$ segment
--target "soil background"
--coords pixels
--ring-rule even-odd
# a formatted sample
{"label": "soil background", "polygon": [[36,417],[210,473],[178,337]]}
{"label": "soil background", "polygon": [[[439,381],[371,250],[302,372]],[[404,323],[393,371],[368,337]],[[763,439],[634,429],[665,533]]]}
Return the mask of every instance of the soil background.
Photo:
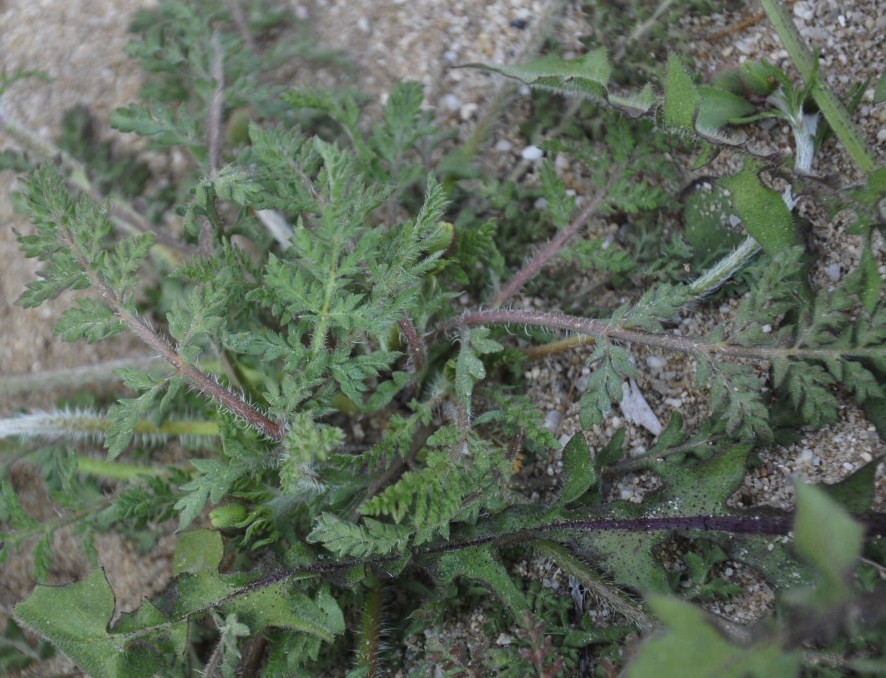
{"label": "soil background", "polygon": [[[289,3],[294,13],[310,22],[320,45],[340,50],[357,65],[356,85],[370,96],[371,108],[380,106],[394,81],[407,78],[424,84],[427,105],[435,110],[441,126],[456,126],[463,138],[491,106],[500,105],[506,84],[479,72],[452,69],[455,64],[480,61],[514,63],[533,53],[546,35],[555,36],[566,53],[583,53],[582,37],[595,34],[593,11],[585,15],[575,3],[555,0],[316,0]],[[53,77],[49,84],[34,80],[16,83],[4,97],[4,114],[29,126],[45,139],[55,138],[64,112],[77,104],[91,107],[102,126],[99,133],[131,147],[136,141],[115,134],[106,124],[108,112],[136,100],[142,77],[138,65],[124,54],[128,25],[136,9],[155,5],[151,0],[0,0],[0,70],[39,69]],[[30,311],[13,305],[28,280],[34,279],[35,263],[20,256],[14,232],[28,232],[29,224],[13,212],[9,197],[17,182],[12,172],[3,172],[0,183],[0,376],[40,373],[147,354],[136,340],[124,338],[91,346],[63,343],[52,334],[56,318],[71,302],[67,296]],[[746,480],[747,504],[791,505],[790,477],[796,473],[817,481],[833,482],[886,451],[886,447],[856,407],[846,403],[836,425],[806,437],[790,449],[775,449]],[[822,71],[840,94],[852,83],[883,72],[886,20],[873,0],[794,2],[791,9],[804,37],[822,52]],[[787,58],[766,21],[741,24],[760,10],[755,3],[721,3],[735,10],[704,16],[688,13],[677,18],[697,72],[708,75],[748,58],[766,58],[781,65]],[[139,554],[134,544],[113,535],[98,536],[99,558],[123,609],[130,609],[168,582],[172,539],[163,539],[151,554]],[[534,396],[547,409],[560,413],[553,425],[558,436],[569,436],[577,427],[574,408],[562,399],[580,375],[582,361],[567,357],[540,363],[529,374]],[[523,161],[520,153],[531,141],[520,137],[518,123],[528,106],[525,93],[516,90],[507,101],[508,112],[489,138],[482,160],[504,177]],[[840,222],[829,220],[808,206],[817,240],[826,244],[817,274],[837,280],[857,263],[860,243],[846,234]],[[6,613],[33,588],[31,556],[25,553],[0,565],[0,613]],[[12,481],[30,513],[40,519],[54,515],[54,506],[40,490],[39,471],[22,462],[11,468]],[[874,107],[872,83],[855,117],[881,165],[886,157],[886,106]],[[69,533],[61,530],[49,583],[65,583],[82,577],[89,569]],[[0,394],[0,416],[53,406],[59,398],[76,392],[39,389]],[[687,411],[696,405],[676,376],[652,405],[663,421],[671,408]],[[818,170],[852,178],[855,172],[834,142],[820,155]],[[656,364],[651,379],[668,380],[667,374],[679,375],[679,363]],[[765,142],[783,146],[789,138],[778,127],[767,132]],[[77,675],[62,659],[40,670]],[[306,69],[300,76],[324,81],[333,74]],[[541,469],[544,475],[557,474],[557,458]],[[732,614],[738,620],[755,618],[759,610]],[[883,242],[874,243],[885,274]],[[879,484],[880,507],[886,494],[881,472]],[[0,133],[0,148],[16,146]],[[535,179],[531,165],[524,170],[529,182]],[[642,442],[642,432],[632,431],[632,438]],[[710,36],[733,30],[718,40]],[[609,224],[593,225],[604,233]]]}

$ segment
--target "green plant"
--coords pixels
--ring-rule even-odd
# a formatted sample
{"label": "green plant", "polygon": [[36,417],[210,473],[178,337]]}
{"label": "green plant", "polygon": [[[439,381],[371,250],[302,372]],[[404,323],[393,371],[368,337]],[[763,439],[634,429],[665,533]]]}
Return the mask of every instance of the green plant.
{"label": "green plant", "polygon": [[[89,546],[96,530],[179,531],[171,583],[162,596],[120,616],[103,571],[62,587],[40,586],[14,610],[15,619],[95,676],[306,674],[349,666],[352,675],[378,675],[398,659],[382,647],[442,625],[459,610],[494,595],[503,609],[490,620],[490,633],[513,629],[514,647],[484,654],[484,670],[510,675],[574,672],[591,647],[610,664],[629,634],[663,623],[666,634],[644,641],[627,672],[650,676],[662,660],[674,676],[691,667],[722,666],[737,675],[789,675],[802,665],[801,641],[826,648],[847,624],[864,625],[873,640],[844,654],[853,668],[882,661],[882,585],[870,572],[882,555],[883,514],[871,513],[877,459],[826,491],[798,484],[796,515],[730,507],[753,451],[782,439],[786,429],[832,423],[842,396],[882,414],[886,311],[870,242],[884,172],[869,166],[863,144],[852,153],[867,176],[866,187],[827,193],[834,206],[852,205],[867,243],[858,270],[833,289],[813,289],[804,274],[811,264],[788,198],[765,185],[762,172],[808,183],[810,129],[804,105],[813,96],[841,141],[855,134],[812,69],[801,87],[767,64],[749,65],[742,78],[762,77],[769,90],[763,113],[791,121],[797,147],[793,168],[731,140],[724,128],[752,121],[756,105],[724,85],[698,86],[677,56],[668,59],[661,98],[649,86],[632,95],[613,91],[608,53],[601,47],[573,61],[550,55],[520,66],[485,66],[530,85],[593,101],[598,133],[576,121],[574,144],[553,137],[542,146],[587,164],[594,192],[579,205],[549,162],[541,166],[536,190],[509,185],[503,202],[497,179],[459,175],[432,161],[445,138],[422,108],[422,88],[411,82],[394,86],[379,120],[369,126],[353,96],[318,90],[282,91],[262,77],[282,59],[273,29],[283,18],[262,3],[245,16],[234,3],[166,1],[135,24],[144,35],[130,49],[156,77],[144,90],[149,102],[114,111],[112,125],[149,138],[153,149],[182,148],[192,160],[175,199],[182,234],[172,236],[129,206],[111,178],[97,182],[79,161],[63,154],[60,168],[35,156],[47,150],[32,142],[28,157],[8,156],[16,167],[34,164],[16,198],[35,229],[18,237],[24,254],[44,264],[18,303],[31,308],[70,290],[92,289],[60,317],[55,331],[63,340],[93,342],[130,331],[167,364],[166,369],[118,368],[129,395],[109,407],[36,413],[0,421],[3,436],[103,440],[109,459],[101,462],[61,444],[20,451],[42,467],[47,488],[66,513],[43,524],[27,515],[8,480],[0,484],[3,555],[35,540],[38,579],[48,576],[53,531],[73,524]],[[593,342],[579,419],[589,435],[630,392],[639,369],[627,347],[637,345],[690,357],[711,416],[692,430],[676,412],[643,456],[624,458],[625,428],[593,446],[580,430],[562,447],[520,388],[525,361]],[[674,260],[658,265],[578,234],[593,214],[635,214],[639,228],[664,213],[678,187],[667,153],[680,143],[741,153],[743,169],[714,181],[727,197],[717,209],[738,217],[748,235],[693,280],[676,277],[693,254],[677,237],[667,246]],[[682,559],[695,600],[735,594],[714,570],[725,559],[749,563],[782,594],[779,616],[761,623],[766,637],[741,638],[675,595],[680,583],[660,557],[676,534],[688,544]],[[543,268],[595,266],[609,285],[631,290],[631,301],[599,307],[599,317],[512,309],[508,304]],[[596,626],[574,600],[542,592],[515,575],[516,561],[549,558],[582,590],[607,602],[620,623]],[[498,247],[495,214],[540,196],[546,205],[522,233],[551,231],[550,240],[527,259]],[[741,297],[733,318],[704,336],[670,333],[672,318],[703,304],[729,282]],[[539,501],[520,490],[520,466],[562,454],[561,485]],[[615,481],[642,469],[660,485],[640,503],[610,498]],[[471,662],[440,641],[413,668],[469,673]],[[135,441],[180,449],[173,463],[121,463]],[[30,659],[46,655],[9,625],[4,648],[25,644]],[[355,420],[372,423],[364,445],[351,437]],[[95,478],[125,481],[112,496],[103,493]],[[112,152],[108,148],[88,162],[97,173]],[[34,141],[24,127],[2,120],[24,142]],[[385,630],[386,606],[404,620]],[[583,337],[555,341],[561,331]]]}

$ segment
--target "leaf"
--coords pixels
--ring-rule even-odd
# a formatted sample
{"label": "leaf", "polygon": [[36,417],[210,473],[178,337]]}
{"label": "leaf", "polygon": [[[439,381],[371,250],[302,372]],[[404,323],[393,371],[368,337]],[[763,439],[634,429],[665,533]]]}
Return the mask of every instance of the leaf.
{"label": "leaf", "polygon": [[588,380],[588,385],[580,400],[580,421],[582,428],[586,430],[601,423],[611,410],[611,404],[620,402],[623,396],[622,385],[623,379],[636,376],[636,369],[630,359],[629,353],[622,348],[605,342],[599,342],[594,352],[588,360],[588,365],[597,365]]}
{"label": "leaf", "polygon": [[626,432],[625,427],[621,427],[615,431],[610,439],[605,446],[597,452],[595,459],[595,464],[598,472],[603,468],[614,465],[621,457],[624,451],[624,447]]}
{"label": "leaf", "polygon": [[364,525],[347,522],[331,513],[322,513],[317,519],[313,529],[307,538],[310,543],[320,543],[339,558],[350,557],[361,558],[376,554],[386,555],[395,551],[404,551],[407,547],[414,529],[408,526],[385,523],[367,517],[363,519]]}
{"label": "leaf", "polygon": [[871,245],[869,240],[863,248],[860,262],[857,271],[852,274],[859,276],[859,295],[865,309],[868,313],[872,313],[880,299],[883,283],[879,271],[879,265],[871,250]]}
{"label": "leaf", "polygon": [[760,678],[797,675],[800,668],[800,654],[784,652],[776,640],[765,638],[751,647],[742,647],[728,642],[707,620],[703,611],[688,603],[666,596],[650,595],[647,599],[652,611],[661,619],[667,630],[663,636],[646,640],[641,646],[637,656],[627,669],[629,678],[658,678],[662,676],[680,676],[684,678],[745,678],[749,676]]}
{"label": "leaf", "polygon": [[775,191],[763,185],[758,175],[761,169],[756,162],[746,158],[742,170],[737,174],[721,179],[717,183],[730,192],[732,203],[745,228],[760,244],[769,255],[776,258],[784,249],[802,244],[802,238],[791,214],[780,195]]}
{"label": "leaf", "polygon": [[761,0],[762,5],[772,25],[795,65],[811,90],[813,98],[827,121],[853,160],[863,172],[870,173],[876,168],[873,156],[856,129],[846,108],[836,95],[827,86],[826,82],[818,76],[818,58],[809,48],[801,36],[792,18],[780,0]]}
{"label": "leaf", "polygon": [[580,498],[597,480],[597,476],[589,448],[582,432],[577,432],[569,441],[563,449],[562,454],[564,484],[554,506],[563,506]]}
{"label": "leaf", "polygon": [[849,597],[849,587],[847,579],[860,554],[864,535],[864,528],[850,517],[827,493],[816,487],[797,482],[795,488],[797,506],[794,530],[796,551],[822,575],[823,581],[808,595],[798,594],[793,598],[820,608],[841,603]]}
{"label": "leaf", "polygon": [[291,573],[281,572],[272,573],[263,578],[236,573],[223,575],[214,570],[180,574],[163,598],[167,606],[164,612],[170,619],[183,619],[188,616],[214,609],[224,616],[234,614],[255,633],[269,627],[283,628],[310,634],[328,642],[345,631],[343,615],[335,600],[324,587],[319,588],[313,598],[300,590]]}
{"label": "leaf", "polygon": [[177,113],[170,107],[160,106],[156,109],[136,104],[130,104],[129,106],[116,109],[110,113],[109,120],[112,127],[123,132],[131,132],[144,136],[152,137],[156,146],[189,146],[193,147],[202,145],[197,123],[189,116],[181,111]]}
{"label": "leaf", "polygon": [[875,497],[875,480],[878,467],[884,458],[880,457],[869,462],[838,483],[817,486],[831,499],[839,504],[848,512],[855,515],[863,514],[870,510],[873,501]]}
{"label": "leaf", "polygon": [[697,92],[700,97],[700,102],[696,125],[700,130],[716,130],[728,124],[736,124],[740,118],[751,114],[756,110],[754,105],[744,98],[723,90],[712,87],[701,86],[697,88]]}
{"label": "leaf", "polygon": [[217,571],[223,555],[223,545],[220,533],[212,530],[203,529],[179,533],[177,538],[175,552],[172,562],[172,571],[174,576],[185,572],[194,573],[205,571]]}
{"label": "leaf", "polygon": [[529,85],[537,86],[563,93],[577,93],[596,98],[604,97],[611,72],[606,50],[603,46],[575,59],[564,59],[556,55],[549,55],[522,65],[505,65],[467,64],[463,67],[480,68],[499,73]]}
{"label": "leaf", "polygon": [[[146,391],[135,398],[120,400],[109,408],[107,418],[110,423],[105,434],[105,444],[108,450],[108,457],[112,460],[121,454],[130,441],[136,425],[154,405],[159,398],[167,384],[166,377],[158,377],[140,373],[136,370],[125,370],[127,377],[126,385],[131,388],[135,387],[134,379],[138,379],[138,387],[148,387]],[[118,370],[118,374],[124,374],[124,370]]]}
{"label": "leaf", "polygon": [[458,577],[484,582],[508,607],[515,619],[521,619],[521,611],[529,609],[527,601],[523,593],[514,583],[507,571],[498,559],[490,546],[474,546],[457,551],[445,553],[440,557],[434,569],[437,580],[443,585]]}
{"label": "leaf", "polygon": [[202,511],[207,501],[218,503],[227,494],[234,482],[244,475],[245,469],[242,465],[218,460],[204,459],[195,459],[191,462],[201,475],[180,487],[187,493],[176,502],[174,508],[180,512],[179,521],[179,530],[184,530]]}
{"label": "leaf", "polygon": [[565,228],[569,225],[572,214],[575,208],[575,200],[573,196],[567,195],[565,185],[557,175],[552,163],[546,160],[542,165],[539,171],[543,193],[552,222],[559,229]]}
{"label": "leaf", "polygon": [[679,57],[672,54],[668,59],[666,84],[665,89],[664,116],[665,126],[694,132],[695,126],[696,112],[701,101],[701,97],[691,79]]}
{"label": "leaf", "polygon": [[[734,514],[726,502],[744,479],[745,461],[751,445],[735,445],[705,460],[678,464],[666,463],[655,464],[654,471],[661,477],[664,487],[638,504],[625,501],[612,501],[603,509],[583,508],[564,514],[568,521],[611,519],[633,519],[641,522],[646,517],[721,516]],[[569,540],[580,557],[598,564],[613,581],[639,591],[671,592],[668,573],[656,555],[657,548],[668,539],[668,532],[660,530],[631,531],[627,530],[564,530],[557,540]],[[745,546],[735,537],[730,551],[735,558]],[[789,568],[781,567],[786,573]]]}
{"label": "leaf", "polygon": [[48,640],[83,670],[96,678],[149,678],[154,675],[166,673],[166,662],[150,651],[150,645],[146,642],[128,648],[126,634],[115,635],[108,633],[108,626],[115,609],[115,598],[102,569],[93,570],[83,581],[59,587],[38,585],[27,599],[14,608],[14,614],[19,623]]}
{"label": "leaf", "polygon": [[57,322],[54,332],[65,341],[71,342],[83,339],[90,343],[110,337],[125,331],[126,327],[104,303],[94,299],[82,298],[77,300],[77,306],[65,310]]}
{"label": "leaf", "polygon": [[471,397],[475,383],[485,378],[486,374],[483,363],[478,356],[503,350],[503,345],[488,337],[490,330],[484,327],[463,330],[460,340],[460,348],[455,368],[455,385],[456,395],[467,412],[471,412]]}

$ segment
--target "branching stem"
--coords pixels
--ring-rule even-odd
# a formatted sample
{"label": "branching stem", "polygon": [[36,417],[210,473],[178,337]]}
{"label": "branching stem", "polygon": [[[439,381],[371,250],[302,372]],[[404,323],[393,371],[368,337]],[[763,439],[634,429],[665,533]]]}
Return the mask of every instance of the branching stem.
{"label": "branching stem", "polygon": [[462,327],[497,325],[523,325],[563,330],[591,336],[597,339],[606,338],[649,346],[672,352],[704,356],[708,358],[723,357],[754,360],[767,360],[796,358],[805,359],[852,357],[870,357],[883,355],[883,347],[816,349],[797,347],[753,347],[736,345],[725,342],[708,342],[703,339],[666,334],[657,334],[621,328],[609,321],[551,313],[513,310],[486,310],[468,313],[441,326],[439,330],[444,331]]}
{"label": "branching stem", "polygon": [[285,428],[271,420],[256,409],[226,389],[197,368],[187,363],[184,359],[172,346],[168,340],[157,333],[146,322],[123,304],[118,294],[106,284],[104,280],[92,270],[78,249],[75,242],[63,224],[57,224],[63,241],[71,250],[83,271],[94,287],[98,289],[115,314],[136,336],[173,366],[177,374],[186,380],[192,387],[247,423],[251,427],[272,441],[281,442],[285,434]]}

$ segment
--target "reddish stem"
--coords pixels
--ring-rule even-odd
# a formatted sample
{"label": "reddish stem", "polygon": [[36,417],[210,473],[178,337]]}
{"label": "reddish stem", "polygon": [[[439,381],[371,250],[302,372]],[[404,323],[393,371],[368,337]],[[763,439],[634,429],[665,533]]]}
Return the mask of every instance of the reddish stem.
{"label": "reddish stem", "polygon": [[424,369],[425,361],[424,357],[425,353],[423,344],[410,318],[407,317],[400,320],[399,325],[401,331],[406,340],[413,363],[416,371],[419,372]]}
{"label": "reddish stem", "polygon": [[78,250],[75,239],[70,235],[65,227],[61,225],[60,230],[84,273],[107,301],[114,313],[135,335],[169,362],[180,376],[184,378],[192,387],[244,421],[250,426],[269,439],[280,443],[285,435],[285,428],[271,420],[253,407],[229,391],[195,367],[187,363],[175,350],[167,340],[152,329],[146,322],[124,307],[118,295],[90,267]]}
{"label": "reddish stem", "polygon": [[560,231],[528,262],[517,272],[505,286],[500,289],[490,302],[491,308],[498,308],[514,294],[547,263],[553,257],[562,250],[568,240],[599,207],[606,197],[613,178],[610,179],[606,187],[590,200],[575,216],[568,226]]}

